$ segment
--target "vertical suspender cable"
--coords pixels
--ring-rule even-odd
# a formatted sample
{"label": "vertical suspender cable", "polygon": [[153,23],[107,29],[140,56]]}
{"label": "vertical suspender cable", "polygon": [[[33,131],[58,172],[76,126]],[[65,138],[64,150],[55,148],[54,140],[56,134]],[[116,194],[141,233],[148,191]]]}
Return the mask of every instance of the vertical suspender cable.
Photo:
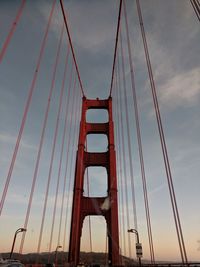
{"label": "vertical suspender cable", "polygon": [[[67,146],[67,153],[66,155],[67,157],[64,175],[65,179],[67,178],[67,173],[69,173],[69,186],[67,198],[65,217],[64,226],[64,230],[63,247],[63,251],[65,248],[66,231],[66,227],[68,215],[69,197],[69,192],[71,183],[71,179],[73,159],[73,154],[74,140],[73,138],[73,142],[71,142],[72,137],[75,138],[75,134],[76,120],[78,109],[77,107],[76,111],[75,120],[74,132],[72,133],[72,117],[74,113],[73,109],[71,109],[71,113],[70,120],[69,130]],[[70,145],[72,144],[72,150],[71,150],[72,155],[70,155]],[[69,163],[69,159],[71,159],[70,164]],[[75,79],[74,82],[75,84]],[[66,191],[66,188],[65,189]]]}
{"label": "vertical suspender cable", "polygon": [[[69,54],[69,47],[68,45],[67,57],[66,55],[65,66],[65,71],[64,72],[66,77],[67,71],[68,58]],[[69,87],[69,91],[67,92],[71,91],[72,76],[72,71],[71,69],[70,76]],[[39,237],[39,239],[37,251],[38,254],[40,251],[41,241]],[[66,182],[66,175],[64,175],[64,179]],[[73,67],[72,68],[73,70]],[[63,80],[64,82],[64,79]],[[59,242],[58,243],[59,245]]]}
{"label": "vertical suspender cable", "polygon": [[104,265],[107,266],[108,264],[108,256],[107,258],[108,250],[108,245],[107,234],[106,232],[106,236],[105,249],[105,260]]}
{"label": "vertical suspender cable", "polygon": [[[57,181],[56,190],[56,195],[54,203],[53,213],[52,220],[52,224],[50,237],[49,246],[49,252],[51,251],[53,235],[55,222],[55,218],[57,205],[58,192],[60,181],[61,171],[62,161],[64,149],[64,143],[66,128],[66,124],[65,122],[63,136],[62,140],[62,144],[60,156],[60,161],[59,165]],[[63,80],[62,85],[62,91],[65,86],[66,72],[66,68],[65,68]],[[67,105],[68,103],[69,91],[68,89],[67,97],[66,95]],[[68,114],[66,112],[66,118]],[[73,99],[72,102],[74,99],[73,97]],[[66,119],[64,120],[66,121]],[[58,245],[60,245],[59,243]],[[67,111],[67,108],[66,109]]]}
{"label": "vertical suspender cable", "polygon": [[153,244],[153,239],[152,234],[151,223],[149,205],[147,188],[145,171],[143,154],[142,143],[140,127],[139,116],[137,101],[137,98],[135,86],[134,71],[133,66],[131,49],[130,45],[130,41],[128,23],[126,7],[126,2],[125,0],[123,1],[124,7],[125,22],[127,41],[128,47],[129,61],[131,77],[131,82],[133,101],[134,105],[134,110],[136,125],[137,140],[138,142],[139,155],[141,171],[143,188],[144,199],[146,216],[149,244],[150,249],[151,263],[155,263],[154,249]]}
{"label": "vertical suspender cable", "polygon": [[[61,31],[60,40],[59,39],[58,49],[56,55],[55,63],[54,65],[53,74],[52,78],[51,85],[47,101],[47,105],[46,107],[42,130],[37,156],[34,172],[32,182],[31,190],[27,209],[26,216],[24,224],[24,228],[27,229],[32,203],[33,196],[35,188],[40,160],[43,144],[46,128],[48,117],[53,91],[55,87],[55,80],[57,68],[60,52],[61,45],[63,36],[63,32],[64,26]],[[23,250],[23,247],[25,239],[25,231],[22,235],[22,237],[19,252],[21,254]]]}
{"label": "vertical suspender cable", "polygon": [[[72,109],[71,118],[72,118],[72,114],[74,114],[74,108],[76,99],[75,98],[75,92],[76,82],[76,78],[74,84],[73,88],[72,99],[72,104],[71,111]],[[49,248],[50,248],[52,244],[53,233],[55,218],[55,211],[56,209],[54,208],[53,218],[52,227],[51,231],[50,244]],[[72,119],[70,120],[70,124],[72,124],[71,121],[72,123]],[[70,125],[70,129],[72,126],[73,125]],[[49,253],[51,250],[49,249]],[[60,245],[59,243],[58,245]],[[70,141],[70,138],[69,139]],[[58,189],[58,186],[57,187]],[[55,206],[56,208],[56,205]]]}
{"label": "vertical suspender cable", "polygon": [[[121,82],[120,65],[118,67],[118,85],[119,85],[118,89],[119,101],[119,105],[120,121],[121,125],[120,130],[121,128],[122,152],[122,156],[124,171],[125,192],[125,198],[126,202],[125,203],[126,209],[127,225],[127,229],[130,229],[130,222],[129,213],[128,196],[128,192],[127,175],[126,163],[125,154],[125,145],[124,128],[124,123],[122,113],[123,115],[122,104],[122,100],[121,87],[122,89]],[[128,235],[128,241],[129,257],[131,257],[131,248],[130,235]]]}
{"label": "vertical suspender cable", "polygon": [[[92,240],[91,225],[91,216],[89,216],[89,233],[90,245],[91,261],[92,263]],[[86,181],[87,183],[87,195],[89,198],[90,194],[89,179],[89,171],[87,167],[86,171],[86,175],[87,179],[86,177],[87,181]],[[87,151],[87,138],[86,140],[86,153]]]}
{"label": "vertical suspender cable", "polygon": [[[122,221],[124,218],[124,216],[122,216],[122,207],[123,209],[122,200],[122,193],[121,191],[122,189],[120,185],[119,190],[119,210],[120,226],[119,230],[120,234],[120,248],[121,264],[123,261],[122,252],[123,234],[123,225]],[[116,147],[116,151],[117,163],[119,163],[119,142],[118,124],[117,117],[117,110],[116,105],[117,104],[113,105],[114,113],[114,117],[115,133],[116,137],[115,138],[117,146]],[[113,85],[114,87],[113,94],[112,99],[113,97],[113,104],[115,101],[115,97],[117,101],[117,95],[116,97],[117,91],[117,86],[116,71],[114,77],[114,81]],[[117,172],[118,182],[122,180],[121,179],[119,167],[117,168]],[[116,165],[118,166],[118,164]]]}
{"label": "vertical suspender cable", "polygon": [[[67,146],[67,151],[66,155],[67,157],[64,175],[65,179],[67,178],[67,173],[70,173],[69,178],[69,187],[70,189],[71,179],[71,171],[73,160],[73,155],[74,154],[70,155],[70,146],[72,142],[71,141],[72,137],[74,137],[74,134],[72,132],[72,126],[73,112],[74,112],[72,108],[71,109],[71,114],[70,119],[69,130]],[[65,243],[66,233],[67,215],[69,199],[69,193],[68,191],[67,200],[67,204],[65,220],[64,225],[64,230],[63,247],[63,251],[65,248]],[[73,152],[73,144],[72,146],[72,154]],[[69,163],[69,159],[71,159],[70,165]],[[74,82],[75,84],[75,79]],[[74,84],[73,87],[74,89]],[[75,127],[74,130],[75,132]],[[76,121],[76,118],[75,119]],[[74,141],[73,142],[74,144]],[[65,189],[66,191],[66,188]]]}
{"label": "vertical suspender cable", "polygon": [[9,185],[13,170],[20,143],[24,128],[27,116],[32,98],[33,93],[35,88],[36,81],[40,67],[41,62],[44,50],[49,29],[53,14],[55,6],[56,0],[54,0],[53,3],[51,11],[48,19],[48,23],[46,28],[45,33],[40,50],[40,51],[37,63],[32,82],[30,87],[29,92],[22,119],[20,128],[17,139],[12,158],[7,176],[6,182],[4,188],[3,193],[0,204],[0,215],[1,215],[3,208],[5,200]]}
{"label": "vertical suspender cable", "polygon": [[124,92],[125,108],[126,122],[127,132],[128,148],[128,152],[129,158],[128,156],[129,162],[129,166],[131,178],[132,204],[133,208],[134,222],[134,227],[137,231],[138,228],[137,223],[137,213],[136,209],[135,190],[134,180],[133,167],[133,162],[131,150],[130,130],[129,121],[128,105],[127,96],[126,80],[125,73],[124,53],[122,39],[121,30],[120,33],[120,45],[121,49],[122,67],[123,82]]}
{"label": "vertical suspender cable", "polygon": [[[63,211],[64,205],[64,201],[66,185],[66,179],[67,177],[65,173],[67,172],[65,170],[64,175],[64,179],[62,195],[61,210],[60,215],[59,226],[58,241],[57,243],[59,246],[60,242],[61,229],[62,223]],[[71,91],[71,83],[68,89],[67,101],[66,106],[65,124],[64,127],[63,139],[64,139],[66,134],[67,128],[68,126],[68,129],[71,129],[71,121],[69,128],[67,122],[69,114],[70,114],[69,109],[69,103]],[[69,157],[67,152],[66,154],[66,162],[65,167],[66,169],[68,165],[68,161]],[[70,137],[67,141],[67,137],[66,139],[66,146],[67,150],[69,146],[69,141]],[[64,147],[64,141],[62,141],[63,145]],[[69,45],[68,48],[69,50]]]}
{"label": "vertical suspender cable", "polygon": [[[70,158],[71,159],[70,163],[69,172],[69,182],[67,199],[65,216],[64,227],[63,244],[63,249],[65,249],[65,247],[67,231],[66,232],[68,219],[69,207],[70,203],[69,202],[71,185],[73,184],[72,175],[73,165],[75,161],[76,153],[75,154],[76,149],[75,145],[76,143],[74,142],[78,140],[78,133],[79,125],[77,120],[80,118],[80,114],[81,106],[79,102],[78,107],[76,107],[75,118],[75,124],[74,129],[72,134],[73,140],[71,143],[71,133],[69,136],[69,140],[70,140],[69,144],[73,143],[72,144],[72,154]],[[78,97],[75,98],[78,99]],[[67,173],[66,174],[67,176]]]}
{"label": "vertical suspender cable", "polygon": [[0,52],[0,63],[2,62],[3,58],[8,46],[13,35],[17,25],[19,21],[23,11],[26,1],[27,0],[22,0],[22,1],[16,16],[13,22],[8,35],[4,43],[1,51]]}
{"label": "vertical suspender cable", "polygon": [[[40,248],[42,239],[44,223],[46,212],[47,203],[48,199],[49,192],[49,188],[51,180],[53,166],[55,151],[57,140],[58,129],[60,120],[60,116],[63,99],[63,97],[64,87],[62,86],[60,93],[59,105],[57,115],[55,128],[54,132],[53,143],[51,154],[49,169],[47,183],[46,189],[45,198],[43,209],[42,218],[41,222],[39,238],[38,243],[38,250],[37,248],[38,253],[40,252]],[[67,60],[67,55],[66,58],[66,65],[68,61]]]}
{"label": "vertical suspender cable", "polygon": [[[117,100],[118,118],[118,125],[119,129],[118,134],[119,132],[119,148],[120,160],[121,179],[121,186],[123,194],[123,198],[125,202],[126,210],[126,216],[123,217],[126,217],[127,228],[129,228],[130,225],[129,220],[128,205],[128,201],[126,191],[126,180],[125,178],[125,183],[124,186],[122,180],[123,182],[122,176],[123,178],[122,172],[122,168],[124,167],[123,171],[125,168],[123,158],[123,134],[122,130],[120,132],[120,129],[122,129],[121,120],[120,113],[122,112],[120,108],[121,107],[120,102],[120,93],[119,93],[121,85],[120,84],[120,75],[119,62],[119,58],[117,55],[117,79],[118,77],[117,86]],[[131,255],[130,246],[130,235],[128,235],[128,242],[129,256]],[[126,230],[124,227],[124,241],[126,241],[126,237],[125,239],[126,234]],[[123,188],[125,188],[125,192],[123,192]],[[125,251],[126,249],[126,244],[125,246]],[[124,226],[125,228],[125,223]],[[124,195],[125,193],[125,197]]]}
{"label": "vertical suspender cable", "polygon": [[118,62],[119,60],[117,55],[116,76],[116,106],[117,120],[117,124],[118,142],[118,151],[119,158],[118,156],[119,166],[119,176],[121,193],[122,205],[122,221],[123,235],[124,253],[126,256],[126,239],[125,222],[124,218],[125,219],[123,207],[124,207],[124,196],[122,178],[122,161],[121,154],[122,156],[121,141],[121,135],[120,126],[119,111],[120,113],[119,106],[119,95],[118,97],[119,85],[118,80],[119,80],[118,76],[119,74],[119,70],[118,72],[119,64]]}
{"label": "vertical suspender cable", "polygon": [[136,0],[138,16],[139,18],[140,26],[142,37],[145,53],[148,71],[150,82],[153,99],[154,106],[155,110],[158,127],[163,155],[166,173],[168,184],[171,201],[174,218],[177,234],[182,262],[187,264],[188,262],[187,257],[184,240],[182,230],[179,214],[176,199],[174,188],[171,171],[168,155],[168,154],[162,123],[160,111],[158,103],[157,95],[154,80],[151,64],[145,32],[144,27],[141,9],[139,0]]}

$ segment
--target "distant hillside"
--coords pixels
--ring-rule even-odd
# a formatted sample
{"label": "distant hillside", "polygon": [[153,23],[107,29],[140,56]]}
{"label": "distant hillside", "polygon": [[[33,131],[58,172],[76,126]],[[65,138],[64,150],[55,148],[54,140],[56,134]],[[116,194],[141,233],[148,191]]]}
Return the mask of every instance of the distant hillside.
{"label": "distant hillside", "polygon": [[[54,262],[55,260],[55,252],[50,253],[46,252],[44,252],[39,254],[35,253],[22,254],[22,255],[17,253],[13,253],[13,259],[18,259],[25,264],[32,264],[36,263],[37,260],[39,264],[44,264],[48,262],[48,258],[50,257],[50,262]],[[101,265],[107,265],[107,254],[103,253],[91,252],[93,253],[87,252],[81,252],[80,255],[80,262],[86,264],[97,263]],[[62,251],[57,253],[57,263],[62,265],[63,261],[67,262],[68,256],[68,252],[62,252]],[[123,261],[125,265],[137,265],[137,262],[129,259],[130,258],[124,257],[123,256]],[[9,258],[9,253],[2,253],[2,257],[5,258]]]}

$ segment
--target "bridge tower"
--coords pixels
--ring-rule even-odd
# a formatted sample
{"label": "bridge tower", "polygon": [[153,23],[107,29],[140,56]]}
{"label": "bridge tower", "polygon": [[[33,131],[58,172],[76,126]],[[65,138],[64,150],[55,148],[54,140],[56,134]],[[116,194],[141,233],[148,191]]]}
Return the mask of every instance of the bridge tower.
{"label": "bridge tower", "polygon": [[[114,129],[112,117],[112,98],[104,100],[90,100],[83,97],[82,108],[82,114],[81,118],[78,148],[76,160],[75,180],[74,184],[73,201],[71,224],[69,251],[68,261],[71,266],[75,266],[79,263],[80,243],[83,221],[86,216],[91,215],[99,215],[104,216],[107,225],[108,247],[108,259],[111,266],[120,266],[119,247],[118,215],[117,187],[116,166],[116,159],[114,141]],[[84,176],[86,168],[91,166],[101,166],[106,168],[108,180],[107,197],[87,197],[83,196]],[[85,150],[86,138],[88,134],[103,134],[107,135],[108,141],[108,148],[107,152],[95,153],[88,152]],[[86,113],[88,109],[106,109],[108,112],[109,121],[106,123],[86,123]]]}

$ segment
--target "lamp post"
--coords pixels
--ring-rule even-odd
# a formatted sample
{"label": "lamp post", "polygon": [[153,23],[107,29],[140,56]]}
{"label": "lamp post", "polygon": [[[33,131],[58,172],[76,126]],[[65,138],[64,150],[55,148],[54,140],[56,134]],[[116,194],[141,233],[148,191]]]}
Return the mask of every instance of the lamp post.
{"label": "lamp post", "polygon": [[15,244],[17,234],[21,232],[24,232],[28,230],[24,228],[20,228],[16,230],[13,241],[12,248],[11,247],[10,257],[9,257],[11,260],[13,252]]}
{"label": "lamp post", "polygon": [[139,241],[139,235],[137,230],[135,229],[130,229],[129,228],[128,233],[132,233],[136,234],[136,241],[137,239],[136,247],[136,254],[138,258],[139,266],[141,266],[141,261],[142,251],[142,247]]}
{"label": "lamp post", "polygon": [[55,254],[55,258],[54,262],[55,260],[55,265],[57,265],[57,253],[59,248],[62,248],[62,246],[58,245],[56,248]]}

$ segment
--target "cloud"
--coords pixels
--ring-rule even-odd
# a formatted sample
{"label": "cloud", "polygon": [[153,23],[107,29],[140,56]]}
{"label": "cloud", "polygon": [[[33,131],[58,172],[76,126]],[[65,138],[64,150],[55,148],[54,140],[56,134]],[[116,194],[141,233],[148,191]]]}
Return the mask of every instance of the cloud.
{"label": "cloud", "polygon": [[[178,144],[178,148],[176,151],[176,153],[173,159],[176,163],[177,165],[179,164],[181,165],[180,168],[189,168],[189,166],[193,166],[200,158],[200,148],[193,143],[193,140],[186,140],[182,138],[180,138],[178,139],[173,141],[171,145],[171,147],[175,147],[176,144]],[[182,166],[181,162],[185,164]],[[194,140],[194,135],[193,138]]]}
{"label": "cloud", "polygon": [[199,102],[200,94],[200,68],[195,68],[187,72],[184,72],[175,76],[171,79],[169,80],[160,87],[159,90],[161,94],[161,103],[162,103],[169,106],[176,107],[182,105],[192,106]]}
{"label": "cloud", "polygon": [[[27,206],[28,203],[29,193],[28,191],[27,194],[18,194],[13,192],[11,193],[10,193],[9,197],[7,200],[8,203],[11,204],[15,203],[15,205],[26,206]],[[43,208],[45,196],[45,194],[41,194],[34,197],[34,201],[32,205],[32,209],[33,207],[34,204],[34,208]],[[66,205],[68,197],[68,193],[69,195],[68,209],[70,210],[72,206],[72,198],[73,200],[72,192],[67,193],[67,194],[65,197],[65,203],[64,210],[66,209]],[[55,200],[55,196],[49,196],[48,199],[48,209],[53,209]],[[61,207],[62,199],[62,195],[60,194],[58,195],[57,204],[57,209],[58,211]],[[38,216],[40,216],[39,214]]]}
{"label": "cloud", "polygon": [[[107,4],[107,8],[102,8],[105,6],[105,2],[101,1],[87,2],[86,0],[83,5],[78,1],[74,1],[72,2],[64,2],[65,12],[67,17],[69,29],[72,36],[72,40],[82,48],[80,49],[95,50],[93,51],[99,50],[99,48],[103,46],[111,40],[114,40],[115,36],[115,22],[112,15],[115,15],[115,20],[117,20],[117,13],[118,3]],[[58,36],[59,32],[58,30],[61,26],[63,22],[62,14],[60,4],[58,4],[56,12],[57,16],[53,18],[51,26],[51,30]],[[49,3],[42,2],[44,3],[39,3],[38,10],[47,22],[49,14]],[[102,16],[104,18],[102,21]]]}
{"label": "cloud", "polygon": [[[9,134],[1,133],[0,134],[0,142],[12,144],[16,144],[15,143],[17,139],[17,137]],[[22,139],[20,143],[22,147],[26,149],[33,150],[35,151],[37,148],[36,146],[29,144],[25,141],[24,142]]]}
{"label": "cloud", "polygon": [[[1,134],[0,132],[0,137],[1,155],[5,155],[0,157],[0,162],[2,173],[5,173],[1,176],[4,177],[7,175],[7,170],[11,161],[11,159],[15,145],[17,140],[17,136],[8,133],[2,132]],[[30,141],[23,140],[26,138],[23,138],[20,143],[20,147],[19,149],[23,150],[23,152],[22,157],[18,156],[15,162],[15,166],[14,169],[18,171],[22,171],[24,173],[30,170],[30,162],[32,165],[32,156],[36,154],[35,153],[37,150],[37,146],[36,146]],[[19,175],[21,176],[21,172]],[[19,152],[18,155],[20,154]]]}
{"label": "cloud", "polygon": [[[168,112],[181,105],[193,106],[199,100],[200,83],[199,72],[200,74],[199,61],[199,36],[199,28],[194,26],[194,13],[190,4],[185,1],[181,1],[181,9],[178,2],[168,1],[166,4],[160,3],[155,7],[150,0],[148,3],[142,3],[145,29],[154,78],[160,103],[171,108]],[[148,75],[145,73],[147,70],[146,63],[144,57],[143,46],[140,34],[140,30],[135,32],[134,42],[135,46],[134,58],[135,57],[136,77],[136,81],[141,72],[142,78],[137,86],[138,96],[142,92],[141,100],[141,104],[150,110],[150,115],[152,115],[152,111],[150,105],[152,105],[152,97],[150,91],[150,87]],[[170,14],[170,22],[167,24],[169,12]],[[177,9],[179,13],[177,17]]]}
{"label": "cloud", "polygon": [[9,198],[7,200],[8,203],[12,203],[26,205],[27,203],[27,199],[26,195],[22,194],[19,194],[21,195],[15,193],[11,193],[9,196]]}
{"label": "cloud", "polygon": [[151,190],[150,189],[148,193],[149,195],[150,196],[151,196],[161,191],[166,188],[166,184],[162,184],[156,187]]}
{"label": "cloud", "polygon": [[[200,97],[200,67],[195,67],[191,69],[187,69],[177,70],[173,63],[173,59],[168,59],[171,58],[164,53],[162,56],[165,62],[160,65],[156,66],[157,62],[155,65],[155,68],[153,68],[153,72],[155,73],[154,78],[158,98],[158,102],[161,109],[168,113],[173,111],[178,108],[193,107],[197,105],[199,101]],[[139,98],[140,103],[140,107],[148,110],[147,115],[151,120],[155,113],[153,106],[153,100],[151,92],[149,80],[146,79],[143,92],[142,97]]]}

